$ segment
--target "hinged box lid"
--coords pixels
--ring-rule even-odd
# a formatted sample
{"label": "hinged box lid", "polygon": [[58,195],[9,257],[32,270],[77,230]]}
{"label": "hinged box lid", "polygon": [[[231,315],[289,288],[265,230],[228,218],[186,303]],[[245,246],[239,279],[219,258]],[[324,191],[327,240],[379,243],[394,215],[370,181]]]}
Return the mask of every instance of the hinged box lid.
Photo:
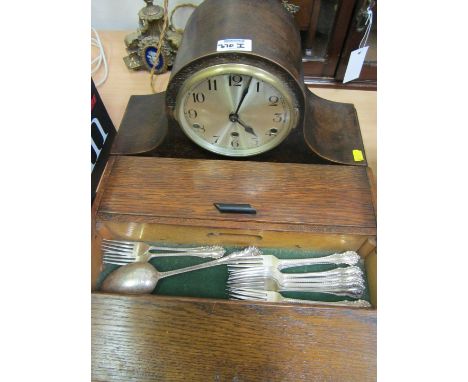
{"label": "hinged box lid", "polygon": [[[204,160],[116,156],[112,162],[97,212],[98,220],[126,221],[190,226],[282,231],[368,235],[376,235],[376,221],[368,169],[356,166],[293,164],[222,160]],[[219,212],[213,203],[234,203],[249,204],[256,209],[257,214],[228,214]]]}

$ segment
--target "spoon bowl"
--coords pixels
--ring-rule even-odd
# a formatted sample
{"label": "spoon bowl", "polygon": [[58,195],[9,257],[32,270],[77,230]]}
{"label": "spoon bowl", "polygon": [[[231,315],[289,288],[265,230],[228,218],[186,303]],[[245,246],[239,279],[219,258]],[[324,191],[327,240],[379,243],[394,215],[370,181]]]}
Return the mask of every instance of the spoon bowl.
{"label": "spoon bowl", "polygon": [[159,272],[150,263],[144,262],[137,263],[132,263],[121,267],[111,273],[104,281],[100,290],[107,292],[137,294],[142,294],[151,293],[154,289],[159,279]]}

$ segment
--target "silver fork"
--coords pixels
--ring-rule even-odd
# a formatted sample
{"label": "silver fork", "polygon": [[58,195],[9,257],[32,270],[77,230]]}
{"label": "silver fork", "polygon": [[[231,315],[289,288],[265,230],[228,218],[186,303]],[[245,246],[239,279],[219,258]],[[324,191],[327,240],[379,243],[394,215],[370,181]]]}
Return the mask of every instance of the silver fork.
{"label": "silver fork", "polygon": [[[205,258],[212,258],[217,259],[222,257],[227,252],[222,246],[205,246],[185,248],[179,247],[165,247],[153,246],[145,242],[133,241],[124,241],[103,239],[101,247],[103,254],[103,262],[108,264],[123,265],[136,262],[147,262],[153,258],[158,257],[168,257],[185,256]],[[153,253],[150,251],[167,251],[165,252]]]}
{"label": "silver fork", "polygon": [[355,266],[343,268],[339,268],[327,271],[305,273],[285,274],[271,267],[266,268],[253,265],[251,268],[237,269],[235,265],[228,266],[229,276],[227,285],[233,285],[237,287],[248,287],[258,286],[263,287],[265,283],[269,283],[270,279],[282,288],[287,288],[294,287],[298,284],[311,284],[308,286],[337,286],[345,288],[348,287],[355,287],[364,289],[365,285],[361,269]]}
{"label": "silver fork", "polygon": [[280,293],[273,291],[269,291],[241,288],[229,290],[230,298],[232,299],[257,301],[280,302],[317,305],[350,307],[365,308],[370,308],[372,304],[362,299],[351,301],[345,300],[334,302],[329,302],[309,300],[297,299],[283,297]]}
{"label": "silver fork", "polygon": [[354,298],[359,298],[364,294],[364,289],[360,286],[345,286],[332,283],[326,284],[295,283],[284,286],[279,285],[274,279],[266,278],[261,278],[254,282],[239,284],[230,284],[228,287],[228,291],[232,291],[238,289],[253,289],[278,292],[306,292],[330,294],[338,296],[342,296]]}
{"label": "silver fork", "polygon": [[[295,267],[310,265],[320,265],[324,264],[343,265],[347,265],[352,266],[357,264],[361,257],[354,251],[348,251],[341,253],[335,253],[331,255],[319,257],[295,259],[279,259],[275,256],[271,255],[261,255],[262,266],[275,268],[279,270]],[[241,268],[243,267],[242,261],[238,263],[237,267]],[[250,267],[250,263],[243,266],[245,267]]]}
{"label": "silver fork", "polygon": [[247,288],[267,290],[278,291],[293,291],[316,292],[339,294],[345,293],[347,295],[362,295],[365,289],[365,286],[362,281],[352,277],[325,279],[304,279],[284,282],[280,282],[274,278],[267,276],[257,276],[252,278],[232,281],[228,281],[227,286],[229,288]]}
{"label": "silver fork", "polygon": [[356,278],[356,280],[363,280],[363,272],[359,267],[353,266],[342,268],[336,268],[331,270],[325,271],[302,273],[283,273],[272,267],[265,267],[254,264],[248,267],[242,267],[240,268],[234,264],[229,266],[229,281],[242,281],[242,280],[260,276],[271,277],[275,279],[280,283],[285,283],[294,281],[301,282],[323,282],[324,280],[341,279],[349,277]]}
{"label": "silver fork", "polygon": [[246,273],[245,270],[239,270],[228,265],[229,275],[227,285],[228,289],[232,290],[240,288],[280,292],[284,291],[309,292],[325,293],[356,298],[361,297],[365,289],[365,284],[362,275],[331,274],[331,271],[321,272],[316,272],[323,275],[319,277],[307,277],[288,279],[283,279],[284,274],[275,270],[270,273],[265,267],[262,272],[248,274],[244,277],[238,277],[239,274]]}

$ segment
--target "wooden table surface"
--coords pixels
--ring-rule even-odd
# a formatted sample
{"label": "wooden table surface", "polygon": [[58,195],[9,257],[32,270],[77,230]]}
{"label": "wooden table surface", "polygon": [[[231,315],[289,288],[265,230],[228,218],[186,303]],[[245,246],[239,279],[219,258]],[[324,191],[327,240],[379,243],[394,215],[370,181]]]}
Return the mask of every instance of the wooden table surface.
{"label": "wooden table surface", "polygon": [[[109,67],[109,73],[107,81],[97,89],[117,130],[120,125],[126,106],[131,95],[142,95],[151,93],[149,73],[145,71],[133,72],[129,71],[123,62],[123,58],[126,54],[124,38],[129,31],[98,31],[104,47]],[[377,96],[375,91],[368,91],[318,88],[310,87],[313,92],[319,96],[337,102],[353,103],[357,111],[369,166],[372,170],[377,177],[376,134],[376,110]],[[158,92],[166,89],[170,74],[169,72],[155,78],[155,87]],[[102,67],[95,77],[95,82],[100,79],[103,72]]]}

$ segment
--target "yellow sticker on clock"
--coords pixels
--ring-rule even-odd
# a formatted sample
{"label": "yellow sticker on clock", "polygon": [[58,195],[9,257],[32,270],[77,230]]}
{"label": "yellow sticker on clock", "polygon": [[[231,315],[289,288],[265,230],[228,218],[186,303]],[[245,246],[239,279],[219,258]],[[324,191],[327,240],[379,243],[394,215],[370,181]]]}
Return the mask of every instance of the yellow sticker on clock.
{"label": "yellow sticker on clock", "polygon": [[353,155],[355,163],[356,162],[363,161],[364,159],[363,152],[360,150],[353,150]]}

